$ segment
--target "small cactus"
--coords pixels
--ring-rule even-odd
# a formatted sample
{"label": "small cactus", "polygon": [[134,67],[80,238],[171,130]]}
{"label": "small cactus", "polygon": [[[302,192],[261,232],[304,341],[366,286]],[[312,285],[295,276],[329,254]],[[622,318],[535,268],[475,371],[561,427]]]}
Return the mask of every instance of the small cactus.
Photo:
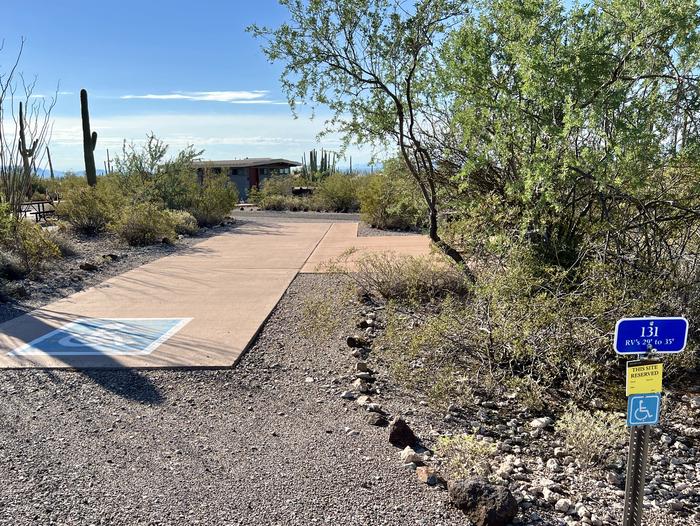
{"label": "small cactus", "polygon": [[80,95],[82,124],[83,132],[83,144],[86,176],[89,186],[94,187],[97,183],[97,176],[94,155],[94,151],[97,140],[97,132],[91,132],[89,119],[88,96],[86,89],[81,89]]}

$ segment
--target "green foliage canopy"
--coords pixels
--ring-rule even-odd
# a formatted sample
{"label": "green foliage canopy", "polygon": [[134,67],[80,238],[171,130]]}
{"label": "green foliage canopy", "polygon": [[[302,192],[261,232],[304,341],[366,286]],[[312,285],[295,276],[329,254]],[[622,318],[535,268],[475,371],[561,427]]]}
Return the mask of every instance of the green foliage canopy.
{"label": "green foliage canopy", "polygon": [[648,267],[681,257],[700,224],[698,128],[700,104],[698,68],[700,61],[698,5],[692,0],[653,0],[640,4],[618,0],[602,0],[567,10],[559,0],[488,0],[479,4],[478,15],[467,20],[444,44],[438,84],[444,98],[452,100],[453,118],[450,131],[461,144],[452,157],[461,168],[456,178],[462,191],[455,205],[469,215],[482,214],[485,207],[511,211],[483,231],[489,235],[502,230],[533,243],[545,259],[570,266],[592,248],[604,258]]}

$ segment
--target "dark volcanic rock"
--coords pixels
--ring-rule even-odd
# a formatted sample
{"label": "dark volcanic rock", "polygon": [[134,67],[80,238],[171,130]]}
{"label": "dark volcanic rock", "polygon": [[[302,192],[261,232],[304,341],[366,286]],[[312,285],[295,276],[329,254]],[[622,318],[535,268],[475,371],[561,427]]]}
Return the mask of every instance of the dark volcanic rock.
{"label": "dark volcanic rock", "polygon": [[84,262],[79,265],[79,269],[86,271],[93,272],[98,270],[99,268],[96,264],[89,262]]}
{"label": "dark volcanic rock", "polygon": [[374,426],[383,427],[387,426],[389,422],[384,416],[379,413],[372,412],[368,414],[367,420],[369,424]]}
{"label": "dark volcanic rock", "polygon": [[406,422],[401,417],[397,417],[390,423],[389,434],[389,442],[393,445],[400,448],[404,448],[407,446],[412,446],[419,440]]}
{"label": "dark volcanic rock", "polygon": [[352,348],[362,348],[370,346],[370,342],[365,338],[361,336],[349,336],[347,339],[347,345]]}
{"label": "dark volcanic rock", "polygon": [[503,487],[490,485],[486,481],[478,479],[471,480],[457,480],[448,484],[449,497],[452,504],[464,512],[466,516],[478,526],[505,526],[511,523],[517,514],[518,508],[517,502],[509,490]]}

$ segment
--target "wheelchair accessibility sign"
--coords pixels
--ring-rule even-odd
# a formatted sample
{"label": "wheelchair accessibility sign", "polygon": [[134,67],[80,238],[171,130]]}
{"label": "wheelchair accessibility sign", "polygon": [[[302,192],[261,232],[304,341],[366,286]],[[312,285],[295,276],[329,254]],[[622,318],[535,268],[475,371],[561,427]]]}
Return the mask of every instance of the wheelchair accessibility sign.
{"label": "wheelchair accessibility sign", "polygon": [[660,394],[643,394],[641,395],[633,395],[628,398],[627,425],[631,427],[633,426],[654,425],[658,423],[659,419],[661,400]]}
{"label": "wheelchair accessibility sign", "polygon": [[50,332],[8,353],[11,356],[38,355],[61,356],[136,355],[148,355],[193,319],[191,318],[88,318],[76,320]]}

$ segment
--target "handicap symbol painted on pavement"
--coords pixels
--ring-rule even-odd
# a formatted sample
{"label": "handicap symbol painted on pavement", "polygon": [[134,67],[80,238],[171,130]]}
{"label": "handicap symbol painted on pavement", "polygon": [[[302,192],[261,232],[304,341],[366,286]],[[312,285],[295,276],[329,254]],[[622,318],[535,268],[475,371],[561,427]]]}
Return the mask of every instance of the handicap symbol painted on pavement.
{"label": "handicap symbol painted on pavement", "polygon": [[149,354],[193,319],[191,318],[91,318],[76,320],[50,332],[8,353],[11,356],[18,356],[43,354],[53,356],[84,355],[145,355]]}
{"label": "handicap symbol painted on pavement", "polygon": [[630,396],[628,399],[627,426],[654,425],[658,423],[660,410],[660,394],[643,394]]}

